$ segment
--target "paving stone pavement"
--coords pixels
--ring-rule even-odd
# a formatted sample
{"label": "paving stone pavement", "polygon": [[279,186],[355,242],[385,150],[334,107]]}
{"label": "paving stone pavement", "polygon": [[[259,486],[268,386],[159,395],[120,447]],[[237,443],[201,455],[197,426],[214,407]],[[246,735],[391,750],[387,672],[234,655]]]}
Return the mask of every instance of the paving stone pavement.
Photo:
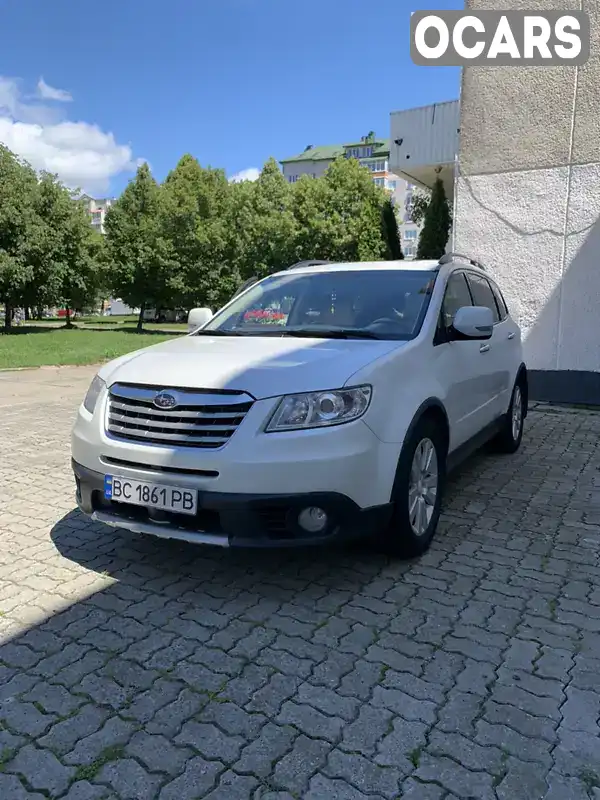
{"label": "paving stone pavement", "polygon": [[481,455],[470,461],[450,484],[438,536],[429,554],[414,563],[393,562],[362,550],[269,553],[225,552],[141,537],[90,523],[74,510],[68,435],[73,416],[94,371],[87,368],[0,373],[0,799],[61,798],[68,800],[293,800],[388,800],[581,800],[600,797],[600,413],[537,407],[531,411],[521,452],[511,457]]}

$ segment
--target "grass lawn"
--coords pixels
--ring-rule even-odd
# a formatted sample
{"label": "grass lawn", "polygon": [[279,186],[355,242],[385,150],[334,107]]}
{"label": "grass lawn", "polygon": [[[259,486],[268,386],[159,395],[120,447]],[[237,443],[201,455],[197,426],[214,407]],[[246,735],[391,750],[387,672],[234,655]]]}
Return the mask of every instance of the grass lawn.
{"label": "grass lawn", "polygon": [[39,325],[34,327],[20,327],[9,334],[0,334],[0,369],[4,369],[58,365],[87,365],[109,360],[133,351],[170,339],[173,335],[165,335],[151,332],[138,334],[133,330],[126,329],[116,330],[89,330],[81,329],[67,330],[63,328],[43,328]]}

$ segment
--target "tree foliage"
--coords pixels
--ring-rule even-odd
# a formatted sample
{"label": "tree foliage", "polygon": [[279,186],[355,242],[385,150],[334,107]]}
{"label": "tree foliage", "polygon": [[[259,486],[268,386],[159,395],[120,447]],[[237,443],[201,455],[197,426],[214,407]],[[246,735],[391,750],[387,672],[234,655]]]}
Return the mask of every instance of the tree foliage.
{"label": "tree foliage", "polygon": [[431,192],[420,189],[418,189],[413,192],[410,209],[410,216],[412,221],[417,224],[422,224],[431,196]]}
{"label": "tree foliage", "polygon": [[11,325],[13,308],[17,306],[27,287],[35,277],[31,257],[39,243],[41,225],[34,208],[37,181],[35,172],[5,147],[0,144],[0,301],[5,305],[5,329],[9,329]]}
{"label": "tree foliage", "polygon": [[144,311],[147,307],[160,307],[171,304],[172,288],[170,281],[172,264],[167,257],[167,244],[162,236],[161,215],[162,191],[145,163],[139,167],[136,175],[113,206],[107,212],[105,223],[107,239],[107,255],[109,267],[107,275],[108,284],[114,295],[122,298],[130,306],[140,308],[138,330],[142,327]]}
{"label": "tree foliage", "polygon": [[243,281],[255,276],[261,278],[291,264],[294,260],[294,252],[297,233],[297,224],[292,211],[292,188],[280,171],[275,159],[269,159],[255,182],[245,181],[231,186],[232,200],[231,212],[229,216],[231,234],[234,239],[232,253],[237,272]]}
{"label": "tree foliage", "polygon": [[400,243],[400,236],[397,215],[393,204],[391,198],[384,202],[382,213],[382,234],[387,247],[387,257],[391,260],[400,260],[404,258]]}
{"label": "tree foliage", "polygon": [[293,184],[287,181],[273,158],[266,162],[257,180],[230,183],[222,170],[202,166],[195,157],[185,154],[160,185],[144,163],[106,215],[104,237],[94,231],[82,203],[53,175],[37,172],[4,147],[0,146],[0,304],[7,306],[6,325],[10,326],[13,308],[35,309],[61,304],[69,311],[94,306],[101,295],[118,297],[140,311],[138,328],[142,328],[144,309],[204,306],[218,307],[225,303],[243,282],[255,277],[261,278],[303,259],[325,259],[339,261],[384,261],[402,258],[395,208],[385,190],[374,184],[372,174],[355,159],[338,158],[319,179],[305,176]]}
{"label": "tree foliage", "polygon": [[316,258],[345,262],[367,260],[371,261],[384,260],[388,256],[387,243],[383,236],[383,225],[382,220],[387,197],[383,190],[375,185],[369,172],[353,159],[338,158],[331,165],[321,179],[302,177],[292,188],[292,212],[297,224],[295,254],[296,260]]}
{"label": "tree foliage", "polygon": [[75,201],[73,193],[60,182],[56,176],[48,173],[37,175],[30,165],[20,159],[4,146],[0,146],[0,301],[5,307],[4,328],[10,330],[14,308],[35,308],[62,303],[72,310],[94,300],[98,284],[98,263],[100,245],[81,204]]}
{"label": "tree foliage", "polygon": [[430,199],[425,212],[423,222],[423,227],[420,233],[417,254],[417,259],[436,259],[441,257],[445,251],[449,236],[451,224],[451,214],[443,183],[438,176],[433,186]]}

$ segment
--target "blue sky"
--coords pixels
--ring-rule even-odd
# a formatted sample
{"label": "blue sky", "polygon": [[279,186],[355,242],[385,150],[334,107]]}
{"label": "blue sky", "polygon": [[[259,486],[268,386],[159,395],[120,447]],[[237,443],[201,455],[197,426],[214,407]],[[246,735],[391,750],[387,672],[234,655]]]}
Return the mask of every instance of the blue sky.
{"label": "blue sky", "polygon": [[283,0],[146,0],[105,0],[97,4],[66,0],[2,0],[1,20],[0,140],[38,166],[59,172],[64,180],[96,193],[119,193],[140,159],[147,159],[159,181],[186,151],[195,155],[202,164],[223,167],[229,175],[261,165],[271,154],[279,159],[299,152],[308,144],[350,141],[373,129],[380,135],[389,135],[389,111],[457,98],[459,86],[458,69],[413,66],[409,53],[409,13],[424,8],[462,8],[462,2],[383,0],[369,4],[355,0],[306,0],[301,4]]}

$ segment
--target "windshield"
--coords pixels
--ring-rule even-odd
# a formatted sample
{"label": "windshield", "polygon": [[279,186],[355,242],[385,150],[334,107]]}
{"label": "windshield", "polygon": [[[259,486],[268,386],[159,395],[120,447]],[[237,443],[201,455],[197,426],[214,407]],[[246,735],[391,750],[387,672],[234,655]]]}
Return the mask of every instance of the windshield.
{"label": "windshield", "polygon": [[436,275],[434,271],[383,269],[373,270],[347,270],[277,275],[262,280],[236,299],[225,309],[217,314],[202,330],[228,332],[237,335],[293,335],[299,331],[314,336],[323,335],[347,334],[360,338],[360,333],[364,331],[364,338],[408,340],[418,335],[428,306]]}

